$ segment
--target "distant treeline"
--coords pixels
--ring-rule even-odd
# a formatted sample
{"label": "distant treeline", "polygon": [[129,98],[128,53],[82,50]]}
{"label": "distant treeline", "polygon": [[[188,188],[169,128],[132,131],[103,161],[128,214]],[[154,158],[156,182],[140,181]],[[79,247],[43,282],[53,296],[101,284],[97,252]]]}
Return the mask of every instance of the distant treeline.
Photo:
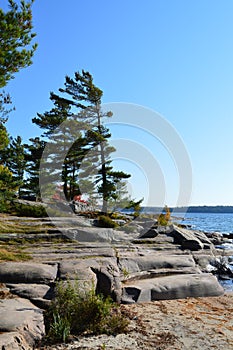
{"label": "distant treeline", "polygon": [[[219,206],[189,206],[187,212],[198,213],[233,213],[233,206],[224,206],[219,205]],[[184,208],[174,208],[173,211],[177,212],[182,212],[183,209],[184,211]]]}
{"label": "distant treeline", "polygon": [[[171,213],[172,212],[181,213],[185,212],[194,213],[233,213],[233,206],[224,206],[218,205],[220,206],[191,206],[187,208],[188,207],[178,207],[170,208]],[[141,209],[145,212],[150,213],[158,213],[162,211],[163,209],[164,208],[156,207],[144,207]]]}

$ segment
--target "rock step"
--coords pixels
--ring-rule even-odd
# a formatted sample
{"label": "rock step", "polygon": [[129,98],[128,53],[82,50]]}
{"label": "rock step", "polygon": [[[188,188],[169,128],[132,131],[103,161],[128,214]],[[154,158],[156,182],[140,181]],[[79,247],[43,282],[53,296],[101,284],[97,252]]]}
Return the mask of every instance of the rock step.
{"label": "rock step", "polygon": [[205,297],[222,295],[225,292],[218,282],[216,277],[211,274],[205,273],[200,274],[187,274],[167,276],[140,280],[135,281],[125,282],[123,288],[122,303],[148,302],[157,300],[176,299],[180,299],[190,297]]}
{"label": "rock step", "polygon": [[0,349],[9,350],[29,349],[33,349],[35,345],[35,342],[41,339],[45,332],[44,322],[43,317],[43,311],[38,308],[32,304],[29,300],[21,298],[14,298],[12,299],[8,299],[0,300],[0,312],[1,316],[0,321]]}
{"label": "rock step", "polygon": [[156,278],[166,276],[178,275],[187,274],[197,274],[202,273],[200,269],[197,267],[190,268],[184,267],[185,268],[175,269],[176,268],[170,269],[163,268],[159,269],[154,269],[137,273],[131,274],[124,279],[124,273],[123,276],[122,281],[129,283],[131,281],[149,279],[156,277]]}

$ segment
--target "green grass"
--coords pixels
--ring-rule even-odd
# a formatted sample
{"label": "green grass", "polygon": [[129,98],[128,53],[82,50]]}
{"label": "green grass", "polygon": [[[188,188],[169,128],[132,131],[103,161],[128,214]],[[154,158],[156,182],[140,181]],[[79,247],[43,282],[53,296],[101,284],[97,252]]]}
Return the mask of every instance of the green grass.
{"label": "green grass", "polygon": [[14,249],[12,250],[8,248],[9,249],[1,248],[0,249],[0,260],[1,262],[6,261],[26,261],[32,259],[32,258],[29,254],[25,253],[19,249],[18,250]]}
{"label": "green grass", "polygon": [[49,228],[51,228],[51,226],[47,225],[39,225],[35,223],[34,225],[29,225],[25,223],[24,224],[21,220],[19,221],[15,220],[14,222],[9,220],[10,221],[4,220],[0,220],[0,234],[3,233],[46,233]]}

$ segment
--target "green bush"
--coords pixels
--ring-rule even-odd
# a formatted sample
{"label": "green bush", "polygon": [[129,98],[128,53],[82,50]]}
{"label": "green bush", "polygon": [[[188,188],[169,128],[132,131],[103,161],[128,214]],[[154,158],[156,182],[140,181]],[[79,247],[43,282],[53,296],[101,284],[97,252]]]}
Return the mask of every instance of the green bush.
{"label": "green bush", "polygon": [[166,218],[165,214],[160,214],[157,219],[158,225],[162,226],[166,226],[168,223],[167,219]]}
{"label": "green bush", "polygon": [[31,205],[20,203],[14,203],[12,210],[14,213],[15,214],[19,216],[34,217],[38,218],[41,217],[46,217],[48,216],[46,210],[44,206],[40,205]]}
{"label": "green bush", "polygon": [[170,220],[171,214],[170,215],[170,210],[166,205],[164,209],[165,213],[166,214],[162,214],[162,213],[158,216],[157,220],[159,225],[164,226],[168,225],[168,224]]}
{"label": "green bush", "polygon": [[102,216],[99,216],[98,220],[98,224],[100,227],[109,228],[116,228],[118,226],[116,222],[111,219],[110,217],[104,215],[100,215]]}
{"label": "green bush", "polygon": [[58,342],[66,342],[68,339],[70,334],[74,335],[87,334],[114,334],[126,332],[128,324],[128,320],[121,313],[118,306],[114,304],[110,297],[105,298],[101,295],[96,295],[93,286],[89,291],[84,291],[80,289],[77,282],[73,285],[69,282],[59,282],[56,287],[56,298],[51,303],[50,307],[45,313],[45,323],[47,338],[48,341],[53,343]]}

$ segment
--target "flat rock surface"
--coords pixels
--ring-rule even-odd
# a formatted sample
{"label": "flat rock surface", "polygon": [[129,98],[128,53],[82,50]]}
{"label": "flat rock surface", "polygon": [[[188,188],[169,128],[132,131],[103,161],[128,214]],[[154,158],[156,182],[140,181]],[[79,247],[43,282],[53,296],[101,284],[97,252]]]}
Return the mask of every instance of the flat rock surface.
{"label": "flat rock surface", "polygon": [[14,298],[8,299],[0,300],[0,332],[7,332],[14,331],[18,330],[20,326],[27,324],[27,322],[31,321],[40,323],[43,319],[42,314],[42,310],[33,305],[29,300],[21,298]]}
{"label": "flat rock surface", "polygon": [[[208,350],[212,349],[219,350],[231,350],[233,347],[233,320],[232,316],[233,308],[233,293],[218,297],[200,298],[193,298],[173,300],[157,301],[147,303],[121,306],[125,311],[131,314],[130,320],[129,333],[115,336],[106,336],[106,335],[86,337],[79,337],[78,341],[68,344],[63,344],[43,347],[44,350],[98,350],[103,349],[110,350],[142,350]],[[43,349],[39,347],[35,350]]]}
{"label": "flat rock surface", "polygon": [[224,292],[223,288],[219,284],[216,277],[211,274],[203,273],[201,274],[187,274],[168,276],[159,277],[148,279],[143,279],[135,281],[126,282],[123,291],[123,295],[122,300],[126,299],[125,302],[132,300],[132,302],[144,302],[156,300],[175,299],[191,297],[200,297],[217,296],[223,294]]}
{"label": "flat rock surface", "polygon": [[0,283],[37,283],[42,284],[51,282],[55,280],[57,275],[57,265],[52,265],[42,264],[30,262],[2,262],[0,265]]}
{"label": "flat rock surface", "polygon": [[42,310],[33,305],[29,300],[21,298],[14,298],[8,299],[0,300],[0,349],[10,350],[17,349],[32,349],[35,344],[35,340],[40,340],[44,334],[45,328],[44,330],[43,314]]}
{"label": "flat rock surface", "polygon": [[15,294],[23,298],[29,299],[38,298],[45,298],[45,299],[50,296],[50,289],[52,288],[47,285],[37,284],[7,284],[7,287],[9,287],[11,291],[11,293]]}

